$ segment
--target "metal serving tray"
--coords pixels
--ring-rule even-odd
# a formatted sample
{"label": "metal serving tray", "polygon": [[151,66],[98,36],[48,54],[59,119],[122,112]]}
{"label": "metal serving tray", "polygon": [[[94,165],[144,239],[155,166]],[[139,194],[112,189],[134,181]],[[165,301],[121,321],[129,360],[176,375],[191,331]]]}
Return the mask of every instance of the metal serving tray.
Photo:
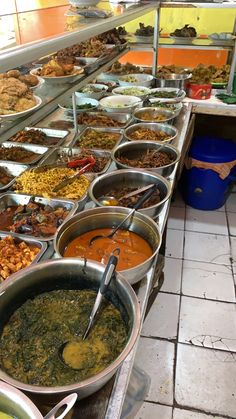
{"label": "metal serving tray", "polygon": [[[12,236],[15,240],[16,243],[19,243],[23,241],[27,243],[28,245],[32,245],[37,247],[41,249],[40,250],[38,254],[37,254],[35,258],[29,266],[30,266],[33,264],[38,263],[43,256],[47,249],[47,247],[48,247],[46,242],[43,242],[34,238],[29,238],[22,235],[9,232],[8,233],[0,232],[0,240],[8,236]],[[7,280],[11,278],[11,275],[6,279]]]}
{"label": "metal serving tray", "polygon": [[4,191],[11,187],[15,181],[16,177],[17,177],[22,173],[30,167],[27,165],[15,163],[9,163],[5,161],[0,161],[0,168],[2,168],[6,169],[9,173],[9,174],[13,176],[13,178],[8,184],[4,185],[3,186],[0,182],[0,192]]}
{"label": "metal serving tray", "polygon": [[[115,127],[108,127],[104,125],[100,125],[78,124],[78,128],[80,129],[84,129],[86,127],[100,128],[104,128],[112,130],[123,129],[127,128],[131,123],[133,120],[133,115],[130,113],[126,113],[110,112],[108,113],[103,111],[97,112],[92,111],[84,112],[84,113],[89,114],[91,114],[95,116],[100,115],[108,116],[119,123],[119,126]],[[83,116],[83,113],[79,114]]]}
{"label": "metal serving tray", "polygon": [[[27,127],[23,130],[27,131],[32,130],[40,131],[46,134],[51,140],[46,140],[44,146],[47,147],[57,147],[62,145],[70,131],[66,130],[60,130],[47,128],[33,127]],[[12,141],[11,141],[11,137],[7,142],[11,142],[20,145],[28,145],[26,144],[33,145],[43,147],[42,145],[38,145],[33,143],[23,143]]]}
{"label": "metal serving tray", "polygon": [[[61,198],[57,197],[53,198],[46,198],[49,199],[51,202],[51,199],[55,199],[57,201],[61,200],[63,201],[67,201],[76,202],[78,206],[76,211],[79,212],[83,210],[88,199],[88,189],[84,194],[79,200],[77,199]],[[95,174],[91,173],[84,173],[84,176],[86,176],[90,182],[90,183],[94,180],[95,176]],[[20,193],[15,193],[18,195],[24,195],[31,197],[39,197],[43,199],[44,198],[38,195],[34,195],[24,194],[22,191],[22,194]],[[39,168],[40,168],[44,165],[39,165],[32,169],[33,170]],[[13,184],[16,183],[17,179],[18,178],[15,178]]]}
{"label": "metal serving tray", "polygon": [[[53,208],[63,207],[64,209],[69,211],[68,215],[65,219],[65,221],[72,217],[78,209],[78,205],[77,202],[70,200],[56,199],[52,199],[34,196],[34,202],[42,204],[51,206]],[[32,198],[32,195],[9,193],[11,192],[0,195],[0,213],[6,209],[11,206],[20,205],[27,205]],[[44,242],[48,241],[53,240],[54,236],[55,235],[47,236],[48,237],[40,236],[37,237],[35,236],[21,233],[22,236],[34,239],[37,239]],[[19,233],[14,233],[17,234]]]}
{"label": "metal serving tray", "polygon": [[[33,152],[38,154],[32,161],[28,162],[24,162],[23,164],[32,165],[36,163],[44,157],[46,156],[46,154],[51,152],[51,149],[47,147],[35,145],[27,144],[23,144],[7,141],[9,142],[3,142],[1,145],[6,148],[17,147]],[[9,161],[7,161],[7,162],[20,164],[18,163],[20,162]],[[2,160],[0,161],[4,161],[6,160]]]}
{"label": "metal serving tray", "polygon": [[65,147],[61,147],[53,150],[53,152],[41,162],[40,163],[39,167],[42,165],[63,163],[60,159],[62,156],[65,160],[66,158],[70,161],[70,157],[78,157],[79,159],[80,154],[84,152],[85,150],[90,152],[99,157],[106,157],[109,159],[105,166],[103,170],[99,172],[90,172],[95,175],[99,175],[105,173],[108,169],[111,163],[111,152],[107,150],[96,149],[74,148]]}
{"label": "metal serving tray", "polygon": [[98,132],[111,133],[118,133],[119,135],[119,137],[115,144],[113,148],[108,150],[109,149],[100,149],[97,147],[94,149],[98,150],[102,150],[110,152],[122,141],[123,137],[123,130],[111,128],[102,128],[92,127],[88,127],[82,131],[77,138],[74,139],[70,145],[70,146],[80,147],[80,141],[88,131],[93,130]]}

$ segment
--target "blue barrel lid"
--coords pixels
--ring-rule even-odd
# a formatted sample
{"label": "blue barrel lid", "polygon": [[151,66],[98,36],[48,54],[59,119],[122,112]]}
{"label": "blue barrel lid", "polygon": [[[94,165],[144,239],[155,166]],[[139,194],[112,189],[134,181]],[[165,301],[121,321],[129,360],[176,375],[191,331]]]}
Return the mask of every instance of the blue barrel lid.
{"label": "blue barrel lid", "polygon": [[236,159],[236,143],[231,140],[221,138],[217,138],[212,136],[197,136],[193,138],[193,140],[189,152],[189,156],[198,160],[206,162],[215,163],[222,163],[231,161]]}

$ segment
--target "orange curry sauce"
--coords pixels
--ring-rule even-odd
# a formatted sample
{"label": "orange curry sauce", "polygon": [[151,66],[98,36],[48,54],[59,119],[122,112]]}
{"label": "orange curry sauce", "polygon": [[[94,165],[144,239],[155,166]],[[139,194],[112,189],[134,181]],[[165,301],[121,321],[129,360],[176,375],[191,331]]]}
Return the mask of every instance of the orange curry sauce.
{"label": "orange curry sauce", "polygon": [[118,230],[116,234],[111,239],[105,238],[101,238],[94,241],[90,247],[89,242],[94,236],[101,235],[108,235],[113,230],[109,228],[104,228],[102,229],[96,229],[85,233],[71,241],[68,245],[64,253],[64,257],[83,257],[101,262],[101,263],[106,264],[113,250],[118,247],[120,250],[120,255],[117,267],[117,270],[120,271],[132,268],[142,263],[150,257],[153,252],[151,247],[147,241],[137,234],[126,230]]}

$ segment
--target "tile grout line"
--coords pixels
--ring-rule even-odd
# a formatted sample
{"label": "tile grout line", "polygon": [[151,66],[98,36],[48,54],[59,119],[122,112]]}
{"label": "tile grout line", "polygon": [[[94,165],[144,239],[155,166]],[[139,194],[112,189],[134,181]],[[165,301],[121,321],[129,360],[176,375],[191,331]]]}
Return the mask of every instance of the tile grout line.
{"label": "tile grout line", "polygon": [[206,298],[185,294],[181,292],[179,293],[167,291],[161,291],[160,289],[159,293],[173,295],[185,297],[190,298],[206,301],[216,302],[221,303],[227,304],[231,304],[235,305],[235,301],[217,300],[218,299]]}
{"label": "tile grout line", "polygon": [[184,213],[184,233],[183,240],[182,257],[181,272],[180,291],[179,306],[178,317],[177,330],[175,348],[174,358],[174,362],[173,385],[173,400],[172,419],[173,419],[174,412],[174,408],[176,404],[175,393],[176,395],[176,381],[177,367],[178,347],[179,334],[180,326],[180,317],[182,301],[182,290],[183,270],[184,261],[185,241],[185,236],[186,216],[186,206],[185,204]]}
{"label": "tile grout line", "polygon": [[209,417],[211,419],[213,414],[215,418],[222,419],[236,419],[232,417],[227,415],[226,416],[221,414],[213,413],[199,409],[192,408],[194,409],[189,408],[189,406],[179,405],[177,404],[174,408],[174,406],[163,403],[160,403],[155,401],[151,401],[147,400],[149,401],[145,401],[145,403],[150,404],[154,404],[158,406],[168,407],[172,408],[172,419],[173,419],[174,409],[185,410],[186,410],[192,413],[198,413],[203,414]]}
{"label": "tile grout line", "polygon": [[183,345],[188,347],[192,347],[196,348],[203,349],[211,351],[214,351],[227,354],[228,355],[229,353],[234,354],[236,354],[236,349],[234,350],[229,350],[218,348],[212,348],[212,347],[196,345],[192,343],[177,341],[177,337],[176,339],[170,338],[171,339],[161,337],[153,336],[149,336],[141,335],[141,337],[145,339],[149,339],[159,341],[172,343],[176,345],[178,344]]}
{"label": "tile grout line", "polygon": [[[228,233],[224,234],[220,233],[204,232],[202,231],[194,230],[179,228],[175,227],[175,228],[168,227],[168,230],[175,230],[193,233],[200,234],[210,235],[217,236],[225,237],[229,237],[229,234]],[[234,235],[233,237],[235,237]]]}
{"label": "tile grout line", "polygon": [[233,260],[233,253],[231,237],[230,232],[230,226],[229,222],[228,213],[226,209],[226,218],[228,229],[228,237],[229,239],[230,253],[231,267],[232,277],[234,289],[235,301],[236,299],[236,284],[234,278]]}
{"label": "tile grout line", "polygon": [[[184,259],[184,257],[180,258],[171,256],[165,256],[166,258],[180,260],[192,262],[196,262],[210,264],[216,266],[223,266],[230,269],[229,270],[231,273],[231,263],[227,264],[223,263],[217,263],[213,261],[209,261],[196,259]],[[182,230],[176,230],[179,231],[183,231],[181,232],[185,233],[185,231]],[[228,236],[224,236],[222,237],[226,237]],[[177,229],[173,229],[175,230]]]}

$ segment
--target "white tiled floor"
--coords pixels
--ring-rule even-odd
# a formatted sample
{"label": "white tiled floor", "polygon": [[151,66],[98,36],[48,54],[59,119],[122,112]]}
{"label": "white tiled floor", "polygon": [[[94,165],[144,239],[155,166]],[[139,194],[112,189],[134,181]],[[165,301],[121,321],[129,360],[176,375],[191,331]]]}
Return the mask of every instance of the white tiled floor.
{"label": "white tiled floor", "polygon": [[151,385],[146,400],[135,419],[236,419],[236,312],[235,297],[236,275],[236,191],[230,197],[225,206],[216,211],[199,211],[185,206],[179,194],[171,207],[170,216],[168,223],[164,277],[162,288],[148,314],[143,327],[136,363],[151,376]]}

